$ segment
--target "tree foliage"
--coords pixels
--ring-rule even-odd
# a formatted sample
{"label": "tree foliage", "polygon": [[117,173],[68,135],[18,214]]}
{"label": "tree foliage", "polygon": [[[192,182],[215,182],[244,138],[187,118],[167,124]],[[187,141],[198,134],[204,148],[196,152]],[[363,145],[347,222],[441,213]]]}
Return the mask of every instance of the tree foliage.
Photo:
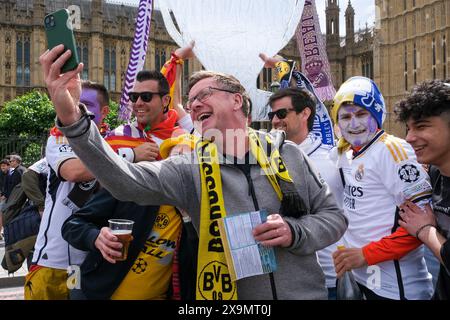
{"label": "tree foliage", "polygon": [[0,135],[9,136],[17,136],[21,137],[40,136],[47,133],[54,124],[55,112],[50,100],[46,94],[36,90],[18,97],[6,103],[2,110],[0,112]]}
{"label": "tree foliage", "polygon": [[[55,112],[50,99],[45,93],[36,90],[25,94],[5,103],[4,107],[0,111],[0,158],[11,153],[17,153],[21,155],[24,161],[25,165],[30,165],[41,158],[45,146],[45,142],[50,130],[54,125],[55,117]],[[105,121],[109,124],[110,128],[114,128],[121,124],[118,120],[117,116],[119,107],[117,103],[110,101],[110,112]]]}
{"label": "tree foliage", "polygon": [[[36,90],[18,97],[6,103],[0,112],[0,135],[5,136],[18,136],[22,137],[39,136],[48,133],[49,129],[54,126],[55,112],[51,101],[46,94]],[[119,104],[111,100],[109,101],[110,112],[105,121],[111,128],[115,128],[124,122],[118,121]]]}
{"label": "tree foliage", "polygon": [[119,121],[118,118],[119,104],[111,100],[109,102],[109,107],[110,111],[108,115],[105,119],[105,122],[109,125],[111,129],[113,129],[124,123],[124,121]]}

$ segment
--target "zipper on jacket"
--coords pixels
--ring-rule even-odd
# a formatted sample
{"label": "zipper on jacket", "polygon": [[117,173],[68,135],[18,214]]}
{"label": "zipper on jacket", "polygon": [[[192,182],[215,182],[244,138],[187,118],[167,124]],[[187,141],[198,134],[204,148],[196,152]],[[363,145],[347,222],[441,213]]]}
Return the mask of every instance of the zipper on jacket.
{"label": "zipper on jacket", "polygon": [[[253,202],[255,210],[255,211],[259,211],[259,205],[257,200],[255,191],[253,181],[251,177],[251,167],[250,165],[246,165],[244,166],[236,166],[239,170],[243,172],[247,180],[249,188],[248,194],[251,195]],[[273,300],[278,300],[277,295],[276,286],[273,273],[271,273],[273,272],[269,273],[269,279],[270,281]]]}
{"label": "zipper on jacket", "polygon": [[249,186],[248,195],[252,197],[253,203],[256,211],[259,211],[259,205],[256,196],[253,181],[251,177],[250,170],[244,172],[245,175]]}

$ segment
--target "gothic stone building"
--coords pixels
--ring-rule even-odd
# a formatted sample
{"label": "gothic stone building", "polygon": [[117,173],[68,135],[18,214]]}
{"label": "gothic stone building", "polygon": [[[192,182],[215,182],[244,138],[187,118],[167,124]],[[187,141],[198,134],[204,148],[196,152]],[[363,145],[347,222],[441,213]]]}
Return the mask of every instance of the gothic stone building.
{"label": "gothic stone building", "polygon": [[362,75],[373,79],[373,27],[369,29],[367,25],[365,30],[356,32],[354,26],[355,12],[349,0],[345,13],[345,23],[346,29],[345,37],[341,37],[339,24],[340,20],[340,9],[338,0],[327,0],[326,11],[326,35],[327,51],[333,78],[333,83],[337,89],[348,78],[355,75]]}
{"label": "gothic stone building", "polygon": [[393,105],[400,99],[417,83],[430,79],[445,79],[449,77],[448,73],[450,62],[448,51],[448,45],[450,37],[450,0],[375,0],[378,19],[374,47],[374,80],[381,85],[381,89],[388,105],[390,114],[385,124],[387,130],[403,135],[407,132],[403,126],[395,122],[391,113]]}
{"label": "gothic stone building", "polygon": [[[355,12],[349,0],[345,11],[346,33],[344,37],[339,36],[339,17],[340,9],[338,0],[326,0],[326,34],[327,50],[332,72],[333,82],[337,89],[346,78],[357,75],[368,76],[376,81],[385,96],[389,113],[384,127],[391,133],[404,135],[404,128],[394,122],[391,107],[416,83],[427,79],[448,77],[448,63],[447,43],[450,36],[450,0],[376,0],[377,24],[355,32]],[[44,89],[43,77],[38,58],[47,49],[42,19],[47,14],[62,8],[71,8],[79,11],[81,18],[75,31],[78,54],[85,67],[82,77],[105,84],[115,102],[119,99],[134,34],[134,22],[138,8],[99,0],[16,0],[0,0],[0,105],[34,88]],[[160,12],[155,10],[152,16],[150,38],[145,69],[159,69],[177,46],[167,33]],[[269,90],[274,77],[271,69],[263,69],[257,81],[258,87]],[[297,46],[294,39],[279,54],[300,64]],[[185,84],[190,73],[202,69],[199,61],[193,59],[184,65],[183,80]]]}
{"label": "gothic stone building", "polygon": [[346,33],[344,38],[339,37],[339,15],[340,9],[338,0],[327,0],[326,15],[326,28],[327,50],[333,77],[333,82],[336,88],[351,76],[360,75],[372,78],[378,84],[387,104],[388,112],[384,127],[389,132],[403,137],[406,132],[404,126],[396,122],[393,110],[395,103],[406,95],[415,84],[428,79],[447,78],[450,61],[448,55],[447,43],[450,36],[450,1],[446,0],[376,0],[375,4],[377,20],[375,26],[355,33],[354,20],[355,12],[349,0],[344,14],[345,19]]}

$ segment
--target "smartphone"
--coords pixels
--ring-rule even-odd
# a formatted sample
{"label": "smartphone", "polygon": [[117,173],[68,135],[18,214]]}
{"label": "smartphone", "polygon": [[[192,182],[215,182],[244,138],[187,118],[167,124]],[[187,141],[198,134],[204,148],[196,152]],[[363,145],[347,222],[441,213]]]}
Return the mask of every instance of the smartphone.
{"label": "smartphone", "polygon": [[44,21],[45,32],[47,37],[48,49],[50,50],[56,46],[64,43],[64,51],[71,49],[71,56],[61,69],[61,73],[65,73],[74,69],[79,65],[79,60],[76,48],[76,44],[71,20],[69,11],[66,9],[61,9],[45,16]]}

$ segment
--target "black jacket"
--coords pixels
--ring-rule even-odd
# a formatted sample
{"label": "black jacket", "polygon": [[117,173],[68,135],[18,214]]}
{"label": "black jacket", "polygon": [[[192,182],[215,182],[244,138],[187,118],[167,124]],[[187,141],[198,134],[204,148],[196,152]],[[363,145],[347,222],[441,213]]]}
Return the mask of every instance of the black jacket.
{"label": "black jacket", "polygon": [[[131,268],[149,235],[158,212],[159,206],[140,206],[132,202],[123,202],[116,199],[105,189],[101,189],[79,210],[65,221],[62,228],[62,237],[75,248],[89,252],[81,267],[81,288],[87,299],[109,299],[115,291]],[[106,261],[94,244],[101,228],[108,225],[108,220],[114,218],[134,220],[133,233],[134,240],[130,243],[127,260],[113,264]],[[182,236],[178,250],[180,270],[181,299],[186,300],[195,299],[195,284],[198,238],[193,226],[183,223]]]}
{"label": "black jacket", "polygon": [[4,180],[4,185],[3,192],[6,198],[8,199],[12,191],[17,184],[21,183],[22,176],[25,171],[27,170],[24,166],[20,165],[16,167],[11,175],[7,174]]}
{"label": "black jacket", "polygon": [[6,179],[8,175],[8,173],[3,173],[1,170],[0,175],[0,192],[2,196],[4,194],[5,184]]}
{"label": "black jacket", "polygon": [[441,248],[440,253],[443,263],[441,263],[438,279],[436,285],[435,293],[433,298],[437,300],[450,300],[450,221],[449,217],[450,213],[450,177],[443,176],[435,166],[430,166],[429,173],[433,190],[432,198],[433,204],[433,209],[438,225],[438,230],[447,240],[443,244]]}

